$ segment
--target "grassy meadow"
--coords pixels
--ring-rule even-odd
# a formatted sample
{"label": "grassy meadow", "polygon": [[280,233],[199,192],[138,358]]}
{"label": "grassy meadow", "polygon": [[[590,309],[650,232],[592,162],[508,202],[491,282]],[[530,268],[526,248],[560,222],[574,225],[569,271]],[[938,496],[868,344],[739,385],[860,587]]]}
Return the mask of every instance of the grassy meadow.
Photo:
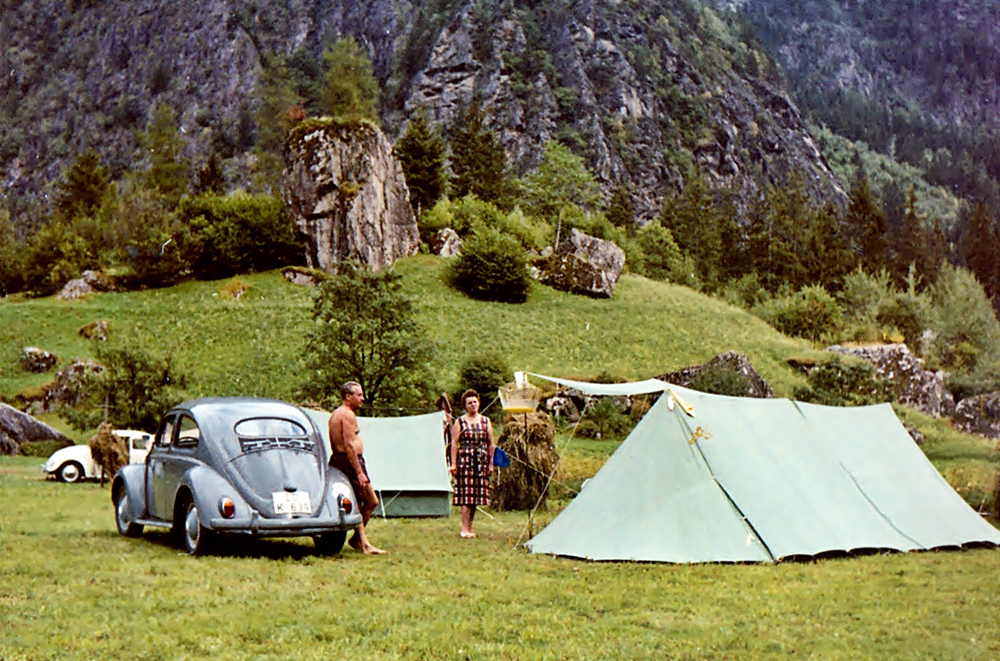
{"label": "grassy meadow", "polygon": [[[487,349],[501,353],[513,368],[565,376],[593,376],[604,370],[628,378],[645,378],[705,361],[725,350],[736,349],[746,352],[760,373],[782,394],[804,380],[783,363],[787,357],[812,351],[806,342],[785,337],[752,315],[682,287],[624,275],[612,299],[594,300],[535,285],[529,301],[523,305],[477,302],[444,285],[445,263],[440,257],[419,256],[396,263],[406,292],[419,300],[419,319],[439,348],[435,370],[442,387],[454,387],[462,361]],[[76,356],[93,356],[93,344],[76,333],[81,326],[101,318],[109,322],[112,341],[130,339],[154,354],[168,356],[187,378],[190,395],[251,395],[292,399],[301,380],[299,361],[311,315],[311,289],[286,283],[277,271],[240,277],[250,288],[248,294],[235,301],[223,293],[227,281],[186,283],[167,289],[97,295],[80,302],[62,302],[49,298],[20,301],[0,300],[0,395],[9,397],[50,380],[53,373],[34,375],[21,370],[19,363],[22,346],[37,346],[58,355],[65,365]]]}
{"label": "grassy meadow", "polygon": [[[152,530],[136,541],[116,534],[109,489],[90,483],[68,485],[41,478],[36,457],[0,457],[0,660],[91,659],[414,659],[958,659],[991,661],[1000,658],[1000,552],[994,549],[849,557],[766,565],[677,565],[586,562],[528,554],[517,545],[549,522],[617,447],[618,442],[571,438],[565,431],[557,441],[564,454],[548,508],[530,521],[526,513],[490,513],[477,516],[478,540],[460,540],[457,512],[449,519],[373,521],[371,538],[391,553],[370,559],[347,549],[339,556],[319,557],[307,539],[232,543],[216,556],[193,558],[178,550],[166,534]],[[625,275],[611,300],[590,300],[535,285],[528,303],[518,306],[475,302],[442,285],[446,265],[438,258],[419,256],[397,264],[407,292],[419,298],[419,319],[439,346],[437,370],[443,386],[453,387],[462,360],[485,349],[499,351],[516,368],[565,376],[589,376],[605,370],[629,378],[643,378],[707,360],[725,349],[742,350],[781,396],[803,381],[784,360],[816,351],[808,342],[786,338],[753,316],[684,288]],[[92,356],[94,347],[76,329],[96,319],[108,319],[113,340],[134,340],[154,354],[169,356],[187,377],[190,395],[258,395],[294,399],[303,333],[310,322],[310,290],[288,284],[275,272],[240,277],[251,289],[240,301],[224,296],[225,282],[189,282],[169,289],[97,295],[81,302],[0,299],[0,395],[8,397],[47,382],[53,374],[32,375],[19,368],[20,347],[33,344],[59,355],[64,364],[76,356]],[[1000,452],[994,443],[954,431],[943,422],[897,407],[900,417],[927,434],[924,452],[974,507],[988,489]],[[64,422],[51,413],[43,419],[69,433]],[[89,434],[69,432],[81,443]]]}

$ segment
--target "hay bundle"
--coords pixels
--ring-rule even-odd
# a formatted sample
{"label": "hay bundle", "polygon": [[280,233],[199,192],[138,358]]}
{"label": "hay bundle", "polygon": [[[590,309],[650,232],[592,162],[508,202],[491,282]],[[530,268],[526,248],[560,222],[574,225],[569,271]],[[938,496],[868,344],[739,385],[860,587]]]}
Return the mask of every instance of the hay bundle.
{"label": "hay bundle", "polygon": [[91,455],[96,465],[102,468],[101,483],[102,487],[106,479],[112,478],[120,468],[128,464],[129,460],[129,449],[125,440],[115,436],[112,432],[112,426],[108,423],[102,423],[99,428],[97,434],[88,441]]}
{"label": "hay bundle", "polygon": [[505,423],[496,443],[510,456],[511,464],[509,468],[496,470],[494,474],[493,503],[496,508],[502,510],[531,510],[538,502],[544,506],[548,477],[556,469],[559,458],[555,445],[556,426],[545,412],[511,415]]}

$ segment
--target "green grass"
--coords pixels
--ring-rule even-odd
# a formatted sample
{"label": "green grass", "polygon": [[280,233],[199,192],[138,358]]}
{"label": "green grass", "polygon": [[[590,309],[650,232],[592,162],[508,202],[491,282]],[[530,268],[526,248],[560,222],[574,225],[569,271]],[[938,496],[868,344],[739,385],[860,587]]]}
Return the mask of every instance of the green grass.
{"label": "green grass", "polygon": [[[353,655],[367,659],[892,659],[944,659],[991,660],[1000,657],[1000,563],[997,550],[883,555],[772,565],[676,565],[593,563],[531,555],[512,547],[524,533],[525,514],[509,513],[477,517],[478,541],[459,540],[457,516],[444,520],[380,520],[371,524],[371,537],[391,552],[383,558],[366,558],[346,549],[340,557],[317,557],[306,540],[261,541],[217,557],[191,558],[175,549],[163,533],[148,532],[136,541],[116,534],[108,489],[92,483],[68,485],[40,479],[35,460],[1,457],[0,474],[0,658],[10,661],[26,659],[335,659]],[[573,442],[578,456],[603,455],[613,442]]]}
{"label": "green grass", "polygon": [[[783,363],[788,356],[810,351],[807,343],[782,336],[753,315],[681,287],[624,275],[612,299],[594,300],[534,285],[528,304],[512,305],[474,301],[443,285],[445,262],[439,258],[420,256],[397,263],[406,291],[419,300],[419,319],[440,348],[435,372],[443,388],[454,385],[463,360],[488,348],[501,352],[515,368],[557,375],[595,375],[604,370],[629,378],[645,378],[707,360],[730,348],[745,351],[755,366],[780,394],[805,381]],[[311,290],[287,283],[275,272],[240,277],[252,288],[238,301],[223,296],[224,282],[187,282],[169,289],[97,295],[81,302],[61,302],[50,298],[21,301],[0,301],[0,396],[9,397],[50,380],[53,374],[33,375],[20,369],[20,348],[31,344],[55,353],[65,365],[76,356],[94,356],[94,345],[77,334],[79,327],[98,319],[109,320],[112,341],[132,339],[154,354],[171,357],[178,370],[187,376],[190,395],[251,395],[292,399],[302,378],[298,361],[304,346],[303,335],[310,322]]]}

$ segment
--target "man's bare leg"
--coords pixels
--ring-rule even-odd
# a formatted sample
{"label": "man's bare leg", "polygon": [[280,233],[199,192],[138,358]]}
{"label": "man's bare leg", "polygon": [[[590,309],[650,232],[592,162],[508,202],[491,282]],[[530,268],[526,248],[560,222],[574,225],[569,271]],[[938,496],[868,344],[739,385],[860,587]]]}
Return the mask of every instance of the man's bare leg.
{"label": "man's bare leg", "polygon": [[349,541],[349,545],[356,550],[365,554],[383,554],[387,551],[374,546],[368,539],[366,533],[366,525],[369,520],[378,502],[376,494],[369,484],[369,492],[366,497],[365,502],[365,507],[362,512],[363,523],[356,527],[354,533]]}

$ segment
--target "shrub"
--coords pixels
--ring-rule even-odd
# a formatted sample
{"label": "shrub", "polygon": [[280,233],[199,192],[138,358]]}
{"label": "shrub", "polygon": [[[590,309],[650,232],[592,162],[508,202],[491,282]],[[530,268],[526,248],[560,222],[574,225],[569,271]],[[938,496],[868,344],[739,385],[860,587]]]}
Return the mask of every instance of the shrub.
{"label": "shrub", "polygon": [[938,321],[937,334],[932,350],[942,366],[965,372],[973,372],[978,365],[994,365],[1000,357],[1000,327],[989,299],[983,288],[969,271],[945,263],[931,291],[934,311]]}
{"label": "shrub", "polygon": [[768,301],[771,297],[770,293],[765,289],[759,275],[755,272],[744,275],[737,279],[728,281],[722,289],[721,298],[729,304],[749,310]]}
{"label": "shrub", "polygon": [[794,398],[801,401],[834,406],[857,406],[892,401],[894,397],[890,382],[880,377],[871,363],[860,361],[843,361],[838,355],[831,360],[818,365],[810,371],[808,376],[809,386],[796,388],[793,393]]}
{"label": "shrub", "polygon": [[703,392],[736,397],[745,397],[751,389],[752,384],[747,376],[741,372],[721,365],[715,365],[696,374],[688,383],[686,387]]}
{"label": "shrub", "polygon": [[451,280],[455,287],[475,299],[513,303],[522,303],[527,301],[531,285],[531,280],[523,248],[515,239],[492,228],[486,228],[475,233],[464,243],[462,255],[452,264]]}
{"label": "shrub", "polygon": [[463,364],[460,373],[460,392],[470,388],[478,391],[483,401],[483,409],[496,395],[497,391],[511,379],[512,371],[507,360],[497,353],[493,352],[488,352],[467,358]]}
{"label": "shrub", "polygon": [[178,209],[178,216],[189,226],[192,237],[186,252],[195,276],[205,279],[218,279],[242,273],[267,270],[290,264],[301,264],[305,253],[301,236],[289,218],[280,199],[273,196],[236,193],[228,196],[204,195],[183,200]]}
{"label": "shrub", "polygon": [[467,196],[458,200],[442,199],[421,215],[419,225],[422,240],[427,242],[433,234],[449,226],[464,238],[482,228],[492,228],[502,233],[516,238],[525,249],[536,250],[544,246],[549,239],[552,230],[544,223],[524,214],[519,208],[506,213],[491,203],[482,201],[472,196]]}
{"label": "shrub", "polygon": [[636,234],[635,240],[645,256],[643,274],[652,279],[678,282],[677,276],[683,267],[683,256],[670,231],[662,226],[658,218],[648,224]]}
{"label": "shrub", "polygon": [[754,307],[752,311],[780,331],[791,336],[803,337],[816,341],[835,332],[840,326],[843,309],[832,296],[819,286],[808,286],[791,295],[778,297]]}
{"label": "shrub", "polygon": [[23,260],[23,246],[17,239],[13,224],[10,220],[9,215],[5,209],[0,208],[0,297],[20,291],[24,285],[23,272],[24,267]]}
{"label": "shrub", "polygon": [[878,315],[883,306],[893,298],[894,293],[891,281],[891,276],[884,270],[876,275],[869,275],[860,268],[844,277],[843,287],[837,294],[836,298],[843,307],[845,318],[851,324],[874,326]]}

